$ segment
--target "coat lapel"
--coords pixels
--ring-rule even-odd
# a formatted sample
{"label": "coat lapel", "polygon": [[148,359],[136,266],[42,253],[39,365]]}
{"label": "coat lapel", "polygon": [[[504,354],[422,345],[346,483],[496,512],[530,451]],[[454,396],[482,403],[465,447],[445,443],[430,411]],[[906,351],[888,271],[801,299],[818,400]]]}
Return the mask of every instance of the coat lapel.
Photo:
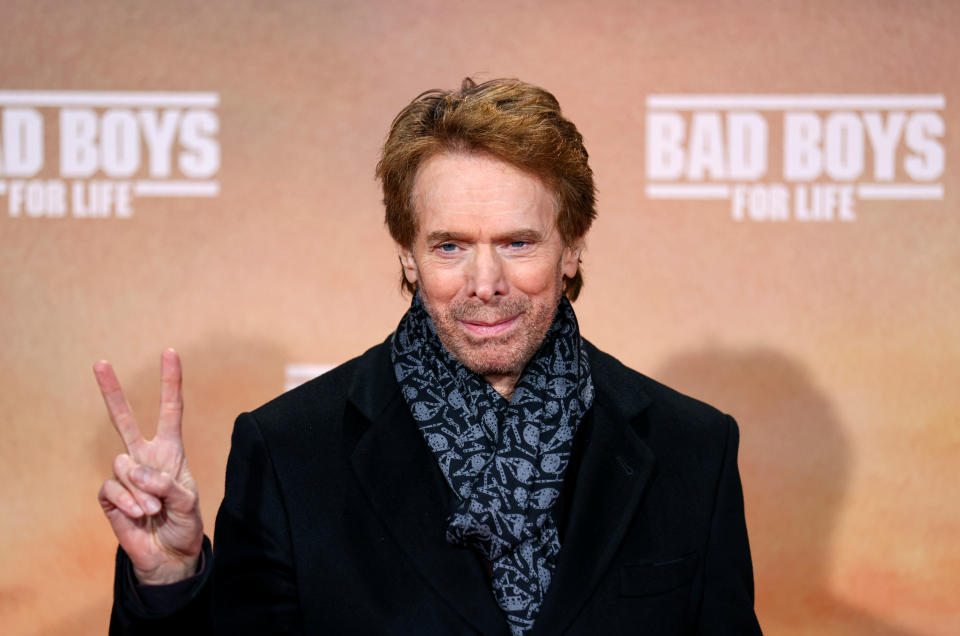
{"label": "coat lapel", "polygon": [[[476,630],[484,634],[508,634],[506,622],[494,599],[483,566],[469,550],[452,547],[442,538],[451,495],[403,400],[392,371],[388,345],[380,345],[367,356],[348,397],[357,412],[346,420],[357,440],[351,455],[351,464],[361,486],[381,521],[433,590]],[[566,535],[551,585],[532,634],[561,634],[582,608],[610,564],[632,520],[654,466],[654,455],[632,426],[650,402],[647,395],[629,390],[637,385],[631,371],[588,344],[597,398],[590,414],[593,430],[577,480]]]}
{"label": "coat lapel", "polygon": [[384,525],[436,594],[444,600],[475,629],[484,634],[507,634],[506,623],[492,595],[486,575],[479,560],[468,550],[448,545],[443,536],[446,519],[450,505],[448,488],[411,417],[392,372],[388,344],[372,352],[368,368],[360,371],[349,397],[362,421],[354,424],[361,432],[351,455],[351,464],[361,486]]}
{"label": "coat lapel", "polygon": [[629,526],[654,466],[654,454],[630,425],[650,403],[646,394],[628,392],[635,384],[620,363],[589,346],[593,377],[598,393],[591,413],[593,430],[577,480],[566,533],[553,579],[532,634],[559,634],[569,625],[591,594],[609,565]]}

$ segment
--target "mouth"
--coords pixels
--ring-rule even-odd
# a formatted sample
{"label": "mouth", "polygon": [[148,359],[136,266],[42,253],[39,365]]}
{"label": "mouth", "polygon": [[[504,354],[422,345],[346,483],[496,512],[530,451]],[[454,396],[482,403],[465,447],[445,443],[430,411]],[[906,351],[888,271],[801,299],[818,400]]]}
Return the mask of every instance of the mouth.
{"label": "mouth", "polygon": [[485,337],[497,336],[502,334],[507,331],[516,324],[519,318],[519,314],[509,318],[493,322],[470,320],[460,320],[461,325],[468,331],[476,336]]}

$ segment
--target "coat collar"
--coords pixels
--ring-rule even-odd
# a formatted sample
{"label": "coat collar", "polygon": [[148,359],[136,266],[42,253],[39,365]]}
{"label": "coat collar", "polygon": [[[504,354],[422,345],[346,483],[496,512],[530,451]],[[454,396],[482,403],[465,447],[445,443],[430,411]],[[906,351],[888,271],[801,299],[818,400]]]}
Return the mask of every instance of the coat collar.
{"label": "coat collar", "polygon": [[351,423],[349,415],[345,423],[363,428],[349,460],[362,488],[387,530],[437,595],[443,599],[479,633],[508,635],[507,625],[491,593],[483,565],[471,551],[450,545],[444,539],[445,521],[451,505],[449,490],[404,401],[393,373],[389,341],[365,354],[361,361],[348,397],[361,416],[361,420]]}
{"label": "coat collar", "polygon": [[[352,468],[381,521],[436,593],[478,631],[487,634],[507,634],[506,623],[490,591],[488,577],[479,559],[471,551],[447,545],[442,532],[451,503],[449,490],[403,400],[392,370],[389,339],[361,356],[348,396],[357,417],[346,417],[350,435],[357,440],[351,454]],[[597,398],[588,416],[593,418],[592,434],[583,456],[566,533],[555,573],[533,634],[560,633],[574,619],[608,567],[628,527],[654,465],[653,454],[632,426],[651,401],[638,385],[637,374],[587,343]]]}
{"label": "coat collar", "polygon": [[629,527],[654,466],[654,454],[634,428],[651,399],[638,385],[638,375],[613,358],[586,343],[597,396],[590,415],[593,419],[591,435],[577,479],[566,533],[553,580],[534,628],[532,635],[562,633],[578,613],[608,568]]}

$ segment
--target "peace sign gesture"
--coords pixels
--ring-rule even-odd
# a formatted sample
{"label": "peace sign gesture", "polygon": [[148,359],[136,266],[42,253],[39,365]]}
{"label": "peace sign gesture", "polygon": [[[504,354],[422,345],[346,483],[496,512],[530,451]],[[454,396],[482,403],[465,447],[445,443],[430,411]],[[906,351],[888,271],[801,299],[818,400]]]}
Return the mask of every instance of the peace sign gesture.
{"label": "peace sign gesture", "polygon": [[113,477],[104,481],[97,498],[121,546],[132,561],[138,581],[143,584],[162,584],[175,582],[194,575],[202,544],[203,528],[199,509],[197,486],[186,464],[181,431],[183,404],[181,390],[181,363],[174,349],[166,349],[162,355],[161,403],[156,436],[151,440],[144,439],[111,365],[104,360],[94,364],[94,372],[112,423],[124,442],[127,452],[116,457],[113,466]]}

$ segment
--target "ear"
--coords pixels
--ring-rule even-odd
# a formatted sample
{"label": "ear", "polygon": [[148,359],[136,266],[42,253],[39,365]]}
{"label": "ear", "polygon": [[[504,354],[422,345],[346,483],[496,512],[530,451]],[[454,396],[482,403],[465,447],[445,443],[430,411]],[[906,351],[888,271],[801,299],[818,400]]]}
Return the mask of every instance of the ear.
{"label": "ear", "polygon": [[418,269],[412,251],[408,248],[398,244],[398,249],[399,259],[401,263],[404,276],[411,285],[416,285],[418,278]]}
{"label": "ear", "polygon": [[561,268],[563,276],[567,278],[572,278],[576,275],[579,265],[582,252],[585,246],[584,237],[580,237],[570,244],[564,247],[562,257]]}

